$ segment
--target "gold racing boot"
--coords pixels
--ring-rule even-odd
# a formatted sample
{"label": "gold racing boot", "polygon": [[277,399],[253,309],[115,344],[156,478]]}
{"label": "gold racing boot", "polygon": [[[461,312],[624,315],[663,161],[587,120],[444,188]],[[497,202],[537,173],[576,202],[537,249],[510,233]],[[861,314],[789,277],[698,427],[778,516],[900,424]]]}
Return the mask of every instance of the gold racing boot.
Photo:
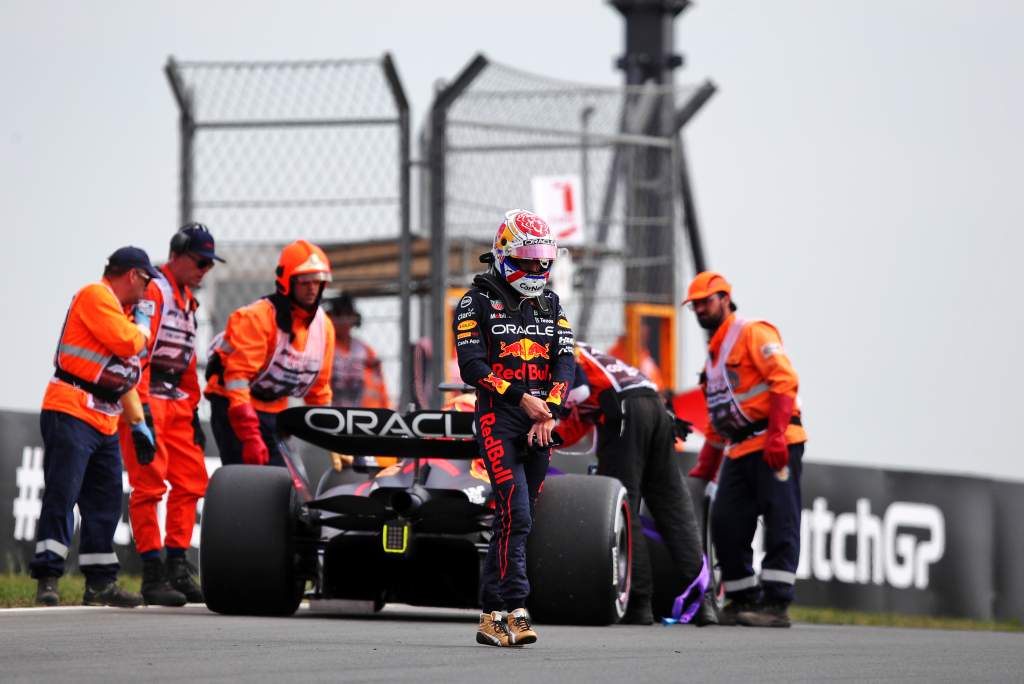
{"label": "gold racing boot", "polygon": [[476,637],[477,643],[491,646],[504,647],[510,645],[510,638],[508,629],[500,611],[495,611],[490,613],[481,613],[479,620],[479,625]]}
{"label": "gold racing boot", "polygon": [[509,646],[520,646],[535,643],[539,636],[532,626],[527,612],[525,608],[518,608],[509,612],[507,618],[507,628],[509,636]]}

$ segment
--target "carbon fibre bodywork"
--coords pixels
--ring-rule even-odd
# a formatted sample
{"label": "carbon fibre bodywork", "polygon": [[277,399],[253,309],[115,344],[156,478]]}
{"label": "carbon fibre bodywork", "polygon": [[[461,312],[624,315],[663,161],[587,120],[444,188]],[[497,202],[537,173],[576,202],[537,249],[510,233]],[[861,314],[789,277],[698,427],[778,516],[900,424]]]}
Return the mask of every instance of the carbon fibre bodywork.
{"label": "carbon fibre bodywork", "polygon": [[[367,457],[394,456],[398,463],[354,480],[351,471],[328,470],[315,487],[310,483],[301,459],[289,451],[282,438],[281,448],[294,490],[295,568],[313,583],[312,599],[368,602],[377,609],[390,602],[424,606],[478,608],[480,568],[490,540],[495,505],[488,476],[478,456],[471,412],[429,411],[401,415],[389,410],[297,406],[278,415],[278,428],[283,437],[293,436],[338,454]],[[554,466],[537,505],[527,565],[533,589],[527,606],[539,621],[579,624],[606,624],[617,622],[625,612],[631,579],[629,513],[626,491],[618,480],[597,475],[565,474]],[[593,454],[575,454],[576,473],[587,472]],[[574,454],[556,454],[552,462],[559,464]]]}
{"label": "carbon fibre bodywork", "polygon": [[[371,601],[378,606],[391,601],[425,606],[476,607],[480,563],[489,540],[494,504],[487,473],[477,456],[472,413],[442,411],[413,413],[403,416],[389,410],[299,407],[281,412],[277,426],[283,432],[337,453],[355,456],[396,456],[402,459],[395,465],[372,472],[361,482],[343,482],[336,471],[329,470],[314,489],[307,483],[300,461],[287,454],[297,488],[306,490],[304,504],[319,531],[321,551],[315,598]],[[408,528],[405,548],[385,550],[385,525]]]}

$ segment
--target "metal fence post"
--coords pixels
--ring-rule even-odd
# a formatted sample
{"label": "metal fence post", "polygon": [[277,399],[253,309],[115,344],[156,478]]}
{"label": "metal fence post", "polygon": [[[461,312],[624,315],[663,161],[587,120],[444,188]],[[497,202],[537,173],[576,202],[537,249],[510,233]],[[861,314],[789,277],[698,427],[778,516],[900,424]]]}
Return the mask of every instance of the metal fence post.
{"label": "metal fence post", "polygon": [[449,107],[487,65],[487,59],[481,54],[477,54],[451,84],[447,85],[438,92],[431,108],[428,162],[430,175],[430,210],[431,266],[430,285],[432,306],[430,332],[432,344],[431,371],[433,385],[430,389],[429,395],[435,405],[440,405],[442,396],[436,385],[445,379],[445,310],[449,271],[449,245],[446,222],[446,197],[447,119]]}
{"label": "metal fence post", "polygon": [[179,109],[179,225],[184,225],[190,221],[192,216],[193,168],[193,142],[195,131],[195,124],[192,109],[191,94],[182,81],[178,72],[176,60],[172,57],[168,58],[165,71]]}
{"label": "metal fence post", "polygon": [[164,71],[179,112],[180,220],[209,223],[227,259],[198,295],[203,305],[200,335],[203,342],[215,335],[230,313],[270,290],[278,252],[285,243],[301,238],[320,244],[333,264],[334,288],[365,299],[362,337],[375,346],[392,402],[408,400],[410,303],[412,293],[410,156],[411,122],[408,101],[390,54],[368,58],[289,61],[190,61],[168,58]]}
{"label": "metal fence post", "polygon": [[399,249],[400,347],[400,395],[398,407],[402,410],[412,401],[412,348],[410,343],[411,333],[411,256],[412,246],[410,221],[411,217],[410,175],[411,169],[410,153],[411,137],[409,104],[390,53],[385,53],[382,64],[391,89],[399,116],[399,139],[398,152],[399,174],[399,216],[400,226]]}

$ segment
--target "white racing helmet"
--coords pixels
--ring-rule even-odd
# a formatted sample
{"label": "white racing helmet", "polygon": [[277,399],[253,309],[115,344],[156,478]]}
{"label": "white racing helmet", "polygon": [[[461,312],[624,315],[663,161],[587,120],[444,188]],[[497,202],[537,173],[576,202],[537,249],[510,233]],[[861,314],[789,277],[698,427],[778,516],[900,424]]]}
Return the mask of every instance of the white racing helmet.
{"label": "white racing helmet", "polygon": [[[513,288],[525,297],[537,297],[542,293],[550,278],[550,270],[557,254],[557,244],[547,223],[539,216],[531,212],[523,210],[512,210],[506,212],[504,221],[497,231],[492,248],[495,269]],[[542,269],[539,273],[530,273],[523,269],[520,260],[535,260],[540,262]]]}

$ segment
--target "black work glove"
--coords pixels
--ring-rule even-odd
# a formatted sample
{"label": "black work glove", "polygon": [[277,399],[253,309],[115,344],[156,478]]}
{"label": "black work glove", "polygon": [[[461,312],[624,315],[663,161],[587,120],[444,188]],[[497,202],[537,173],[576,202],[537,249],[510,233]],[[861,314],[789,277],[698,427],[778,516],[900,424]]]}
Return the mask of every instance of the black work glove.
{"label": "black work glove", "polygon": [[198,408],[196,408],[193,413],[192,426],[194,433],[193,442],[205,451],[206,445],[206,437],[202,427],[198,412]]}
{"label": "black work glove", "polygon": [[145,420],[131,426],[131,433],[137,461],[140,465],[149,465],[154,459],[156,450],[155,445],[155,439],[152,431]]}
{"label": "black work glove", "polygon": [[669,412],[673,420],[673,427],[675,436],[681,440],[685,441],[688,436],[692,433],[692,423],[677,417],[673,413]]}

